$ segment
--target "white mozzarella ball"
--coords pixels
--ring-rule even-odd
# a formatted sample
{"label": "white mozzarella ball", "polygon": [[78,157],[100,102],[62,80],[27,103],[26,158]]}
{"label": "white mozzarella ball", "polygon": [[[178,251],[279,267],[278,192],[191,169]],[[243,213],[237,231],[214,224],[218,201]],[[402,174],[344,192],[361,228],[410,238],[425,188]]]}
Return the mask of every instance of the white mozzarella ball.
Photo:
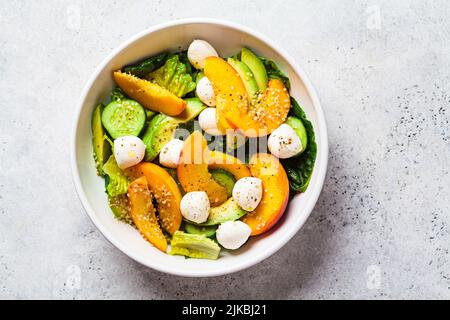
{"label": "white mozzarella ball", "polygon": [[185,194],[182,199],[180,203],[180,207],[182,215],[188,220],[197,223],[203,223],[208,219],[210,207],[210,203],[206,192],[202,191],[194,191]]}
{"label": "white mozzarella ball", "polygon": [[239,221],[231,221],[221,224],[218,228],[216,232],[216,236],[217,240],[224,248],[233,250],[237,249],[243,245],[248,239],[251,233],[251,229],[248,225],[243,222],[238,220]]}
{"label": "white mozzarella ball", "polygon": [[234,200],[240,207],[246,211],[253,211],[257,207],[261,200],[263,188],[261,179],[253,177],[245,177],[238,180],[233,187],[232,196]]}
{"label": "white mozzarella ball", "polygon": [[196,89],[196,93],[199,99],[204,103],[209,106],[214,106],[216,105],[216,101],[214,92],[213,87],[209,79],[205,76],[201,78],[197,84]]}
{"label": "white mozzarella ball", "polygon": [[144,157],[145,153],[146,146],[141,139],[135,136],[124,136],[118,138],[114,140],[114,155],[119,168],[124,169],[135,165],[141,162]]}
{"label": "white mozzarella ball", "polygon": [[178,165],[182,149],[184,144],[181,140],[177,139],[173,139],[164,145],[160,152],[159,157],[159,162],[164,166],[170,168],[176,168]]}
{"label": "white mozzarella ball", "polygon": [[268,147],[271,153],[275,156],[281,159],[284,159],[292,157],[296,155],[302,151],[302,145],[300,139],[292,127],[286,124],[283,124],[275,130],[272,133],[268,139]]}
{"label": "white mozzarella ball", "polygon": [[217,125],[216,112],[216,108],[205,108],[200,114],[198,120],[200,127],[207,133],[211,135],[224,135],[225,133],[220,130]]}
{"label": "white mozzarella ball", "polygon": [[207,42],[203,40],[194,40],[190,45],[188,49],[187,55],[189,60],[194,67],[198,69],[204,69],[205,59],[211,56],[218,56],[218,54],[214,48]]}

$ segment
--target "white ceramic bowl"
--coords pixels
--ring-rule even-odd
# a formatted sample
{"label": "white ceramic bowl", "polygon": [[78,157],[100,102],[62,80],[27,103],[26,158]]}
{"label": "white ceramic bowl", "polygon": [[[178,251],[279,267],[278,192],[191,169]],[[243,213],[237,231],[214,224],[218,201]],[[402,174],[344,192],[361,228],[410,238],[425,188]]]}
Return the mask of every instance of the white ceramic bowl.
{"label": "white ceramic bowl", "polygon": [[[309,80],[294,60],[282,49],[264,36],[248,28],[234,23],[209,19],[189,19],[173,21],[153,27],[138,34],[116,49],[101,63],[89,80],[83,92],[75,113],[71,152],[71,163],[75,185],[80,199],[90,218],[107,239],[123,252],[135,260],[153,269],[176,275],[198,277],[223,275],[241,270],[256,264],[274,253],[289,241],[302,226],[310,214],[321,192],[327,168],[328,147],[326,123],[320,103]],[[291,93],[299,102],[314,126],[318,151],[312,179],[306,192],[295,197],[290,203],[284,215],[275,228],[263,235],[253,238],[239,250],[232,252],[223,250],[218,260],[187,259],[162,253],[146,242],[136,230],[130,226],[115,220],[108,206],[107,199],[104,189],[104,180],[96,175],[92,150],[90,121],[94,107],[99,103],[107,100],[113,85],[112,72],[127,64],[166,50],[177,50],[187,48],[192,39],[205,39],[213,45],[222,57],[235,53],[243,46],[251,48],[263,56],[274,60],[290,78],[292,87]]]}

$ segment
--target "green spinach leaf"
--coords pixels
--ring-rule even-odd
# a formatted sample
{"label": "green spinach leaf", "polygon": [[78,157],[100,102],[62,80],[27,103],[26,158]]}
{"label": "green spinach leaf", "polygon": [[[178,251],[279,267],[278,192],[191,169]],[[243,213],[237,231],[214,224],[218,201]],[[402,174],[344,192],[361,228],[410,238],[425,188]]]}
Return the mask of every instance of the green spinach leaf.
{"label": "green spinach leaf", "polygon": [[106,191],[109,197],[113,197],[122,194],[126,194],[128,190],[129,184],[128,178],[118,166],[113,154],[110,157],[103,167],[103,172],[107,175],[105,178],[105,183]]}
{"label": "green spinach leaf", "polygon": [[184,64],[185,64],[186,68],[186,72],[191,75],[192,79],[196,79],[196,77],[199,72],[199,70],[195,69],[191,63],[190,62],[187,56],[187,50],[183,51],[178,54],[179,56],[179,61]]}
{"label": "green spinach leaf", "polygon": [[128,99],[123,91],[120,87],[116,86],[112,91],[110,95],[111,101],[114,101]]}
{"label": "green spinach leaf", "polygon": [[263,63],[267,73],[269,79],[277,79],[282,81],[287,89],[290,91],[290,81],[288,77],[282,72],[274,61],[261,57],[259,57],[262,62]]}
{"label": "green spinach leaf", "polygon": [[132,74],[136,76],[141,78],[145,76],[149,73],[163,66],[168,57],[168,53],[162,53],[143,60],[135,64],[130,65],[123,67],[123,72]]}
{"label": "green spinach leaf", "polygon": [[317,145],[315,139],[314,129],[312,123],[308,120],[304,111],[293,97],[291,97],[291,106],[290,115],[297,117],[302,121],[307,133],[308,140],[308,144],[306,149],[303,153],[296,157],[291,158],[281,161],[284,167],[288,176],[290,185],[290,195],[291,197],[297,193],[301,192],[305,192],[309,184],[312,174],[317,152]]}

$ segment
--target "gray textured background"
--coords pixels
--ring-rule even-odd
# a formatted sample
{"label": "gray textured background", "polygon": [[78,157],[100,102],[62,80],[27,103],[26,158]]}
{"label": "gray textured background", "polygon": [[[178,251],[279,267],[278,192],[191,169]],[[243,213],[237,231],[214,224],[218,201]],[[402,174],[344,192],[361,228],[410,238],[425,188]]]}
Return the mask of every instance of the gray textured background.
{"label": "gray textured background", "polygon": [[[48,1],[5,1],[0,4],[0,298],[238,298],[450,298],[449,216],[450,188],[449,161],[450,47],[450,3],[446,1],[225,1],[149,1]],[[203,279],[191,279],[169,276],[140,266],[109,244],[90,222],[77,197],[71,178],[68,143],[74,107],[84,85],[96,66],[110,51],[132,35],[150,26],[173,19],[199,16],[222,18],[243,23],[268,35],[294,56],[310,77],[317,90],[325,111],[329,130],[330,150],[329,169],[323,192],[314,211],[304,227],[282,250],[262,263],[245,271],[223,277]]]}

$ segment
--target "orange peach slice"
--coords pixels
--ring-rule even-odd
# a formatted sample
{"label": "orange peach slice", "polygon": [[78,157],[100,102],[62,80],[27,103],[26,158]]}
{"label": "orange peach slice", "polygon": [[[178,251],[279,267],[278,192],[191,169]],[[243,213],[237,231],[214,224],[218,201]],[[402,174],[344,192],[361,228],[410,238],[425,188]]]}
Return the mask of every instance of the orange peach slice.
{"label": "orange peach slice", "polygon": [[126,73],[122,73],[120,70],[113,73],[114,79],[118,86],[131,98],[141,103],[144,107],[154,111],[163,113],[170,116],[178,116],[186,107],[186,102],[166,89],[158,85],[151,82]]}
{"label": "orange peach slice", "polygon": [[284,212],[288,202],[289,194],[289,182],[285,171],[278,159],[270,154],[259,153],[254,155],[250,160],[249,165],[252,176],[262,179],[263,188],[263,195],[261,201],[256,209],[242,218],[242,221],[246,223],[252,230],[252,236],[261,234],[271,229],[280,218]]}
{"label": "orange peach slice", "polygon": [[290,96],[282,81],[276,79],[272,79],[268,82],[266,91],[261,102],[256,104],[251,108],[250,113],[256,116],[258,122],[263,124],[266,129],[268,134],[272,133],[276,129],[283,123],[285,122],[291,106],[290,101]]}
{"label": "orange peach slice", "polygon": [[132,178],[143,176],[145,176],[148,182],[148,188],[156,200],[160,223],[165,230],[171,234],[173,234],[180,228],[182,217],[180,207],[180,203],[182,196],[177,184],[170,174],[163,168],[155,164],[147,162],[142,162],[134,166],[125,170],[126,175]]}
{"label": "orange peach slice", "polygon": [[273,79],[268,82],[266,90],[263,95],[254,101],[249,101],[248,95],[244,84],[238,72],[229,64],[223,59],[216,57],[210,57],[206,59],[204,71],[206,75],[211,82],[216,96],[216,108],[218,127],[226,129],[239,129],[246,137],[257,137],[267,135],[277,128],[285,121],[290,108],[290,97],[288,92],[283,83],[277,79]]}
{"label": "orange peach slice", "polygon": [[142,176],[131,183],[129,187],[128,194],[130,206],[130,215],[136,227],[147,241],[163,252],[166,252],[167,248],[167,241],[159,225],[152,202],[152,195],[149,190],[147,180],[145,176]]}
{"label": "orange peach slice", "polygon": [[[250,129],[253,131],[258,128],[258,124],[247,114],[249,105],[248,96],[245,86],[238,72],[229,64],[223,59],[216,57],[210,57],[206,59],[204,71],[206,76],[212,83],[216,98],[216,112],[218,120],[218,126],[225,129],[233,129],[238,128],[244,132]],[[258,136],[256,132],[252,135]]]}
{"label": "orange peach slice", "polygon": [[227,200],[227,193],[226,189],[214,180],[208,170],[208,165],[210,156],[210,152],[207,145],[207,142],[199,131],[194,131],[186,140],[182,150],[179,164],[177,168],[177,173],[178,179],[185,192],[198,191],[203,191],[207,193],[211,206],[218,206]]}

